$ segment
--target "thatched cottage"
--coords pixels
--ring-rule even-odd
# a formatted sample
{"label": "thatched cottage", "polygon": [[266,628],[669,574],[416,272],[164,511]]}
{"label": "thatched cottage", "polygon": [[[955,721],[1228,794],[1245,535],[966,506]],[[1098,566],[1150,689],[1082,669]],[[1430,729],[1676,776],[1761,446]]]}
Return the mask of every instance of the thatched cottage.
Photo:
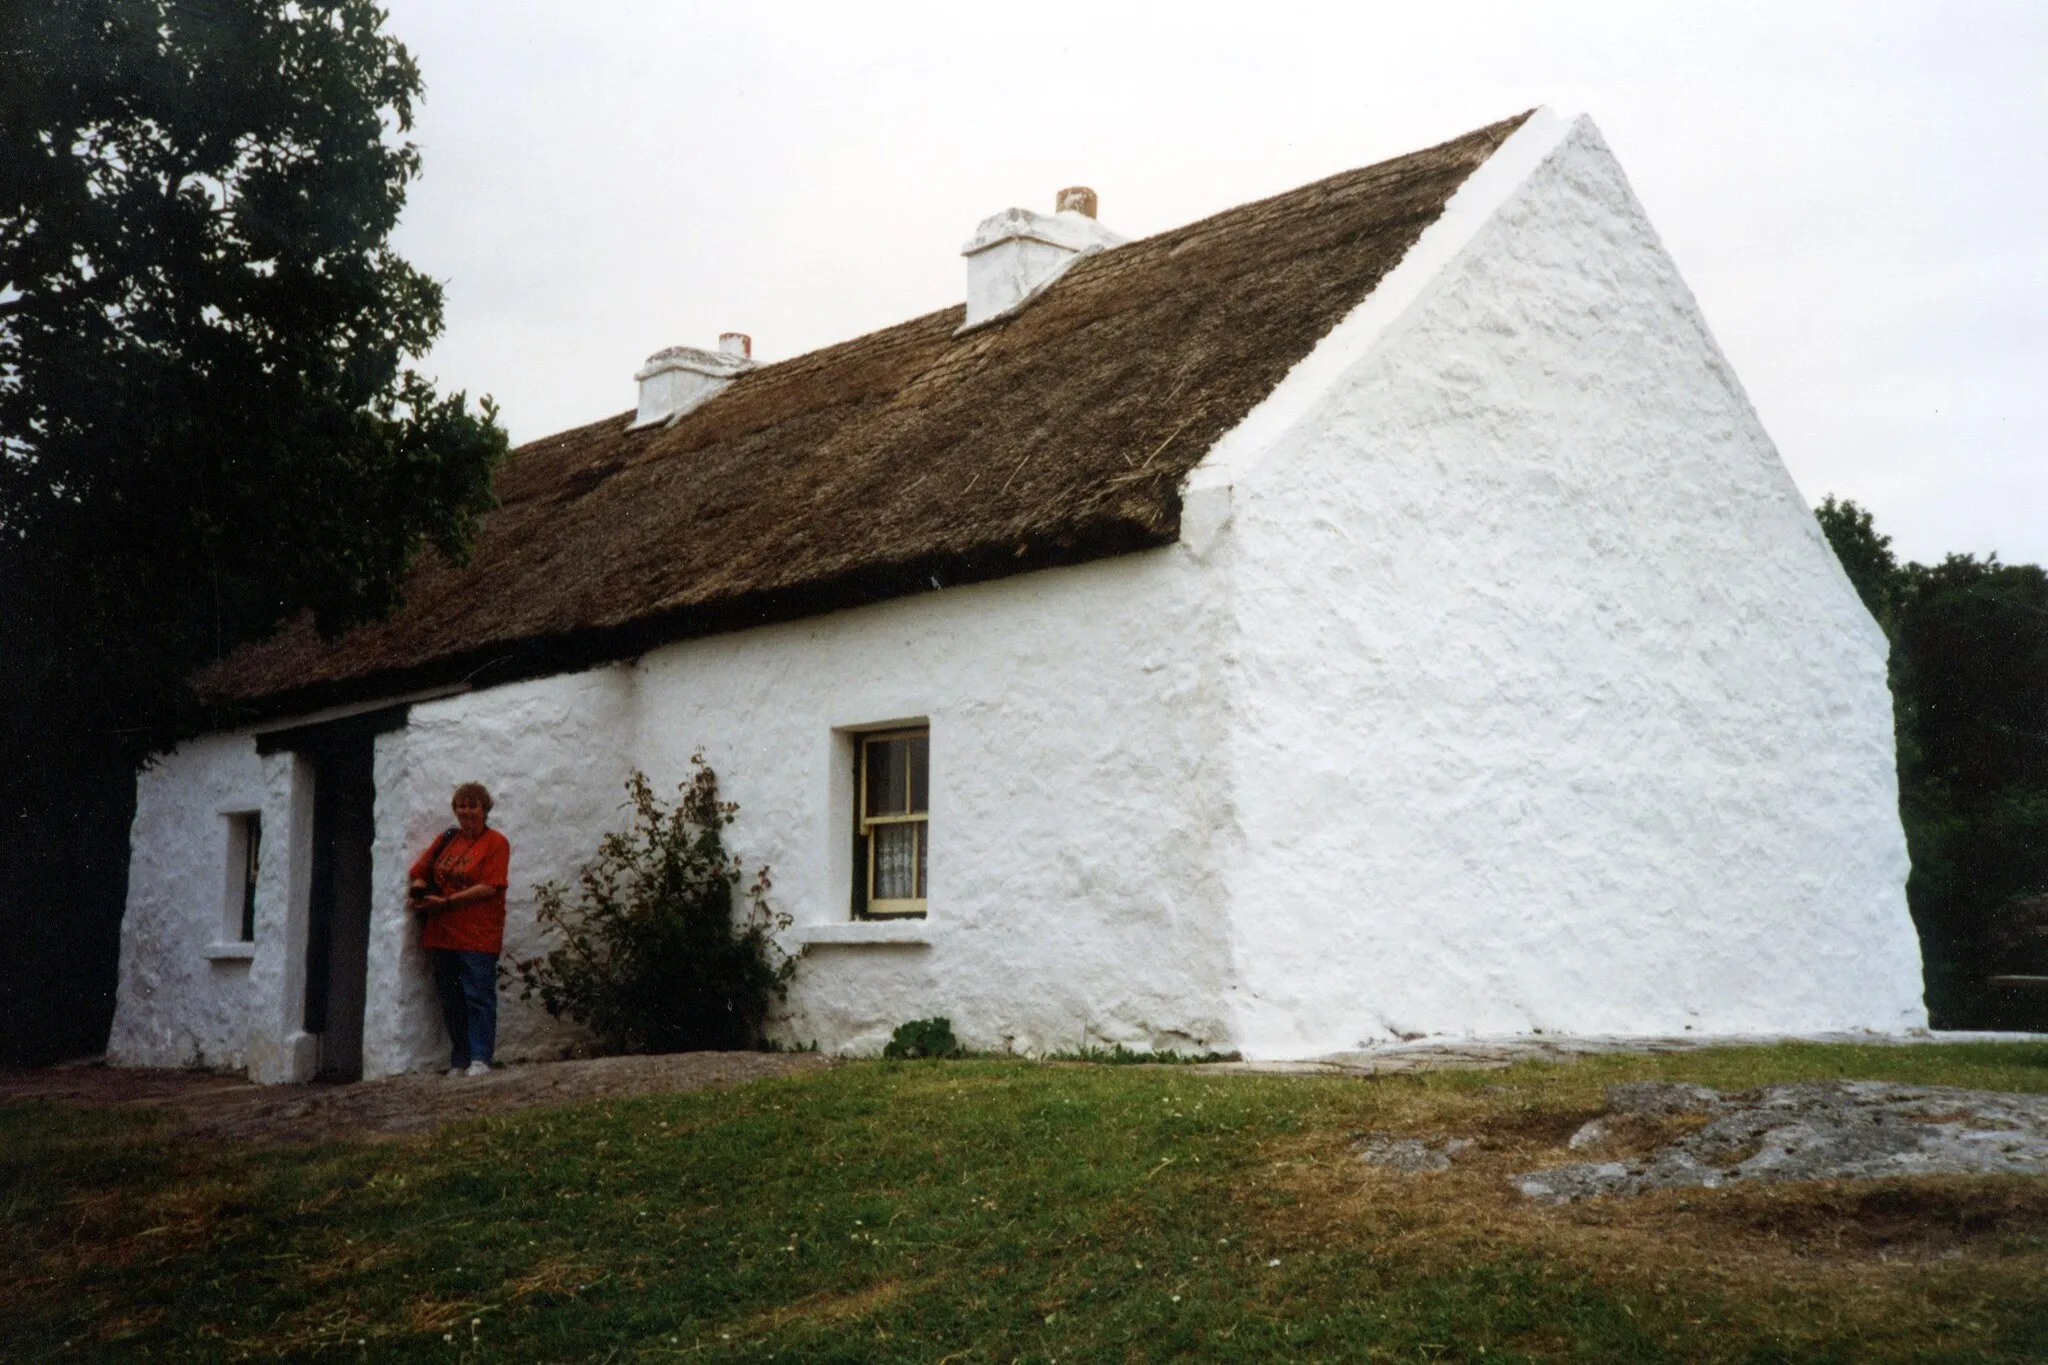
{"label": "thatched cottage", "polygon": [[[263,1080],[386,1074],[441,1064],[441,1028],[404,903],[403,868],[444,824],[452,783],[484,780],[514,849],[509,955],[534,951],[531,884],[571,877],[619,815],[629,770],[673,786],[700,747],[742,809],[732,840],[748,864],[769,863],[802,965],[780,1033],[833,1050],[875,1050],[904,1019],[945,1014],[970,1045],[1033,1051],[1106,1043],[1300,1057],[1408,1035],[1898,1030],[1924,1023],[1918,950],[1907,912],[1883,637],[1859,603],[1597,130],[1541,111],[1128,244],[1101,226],[1085,191],[988,219],[967,246],[967,303],[775,365],[748,360],[744,342],[658,353],[640,374],[640,407],[515,450],[469,566],[424,563],[395,617],[331,643],[298,629],[232,657],[203,680],[211,699],[252,719],[169,752],[141,776],[112,1056],[123,1064],[236,1063]],[[552,1056],[568,1039],[554,1020],[508,1000],[500,1056]],[[908,776],[863,799],[863,762]]]}

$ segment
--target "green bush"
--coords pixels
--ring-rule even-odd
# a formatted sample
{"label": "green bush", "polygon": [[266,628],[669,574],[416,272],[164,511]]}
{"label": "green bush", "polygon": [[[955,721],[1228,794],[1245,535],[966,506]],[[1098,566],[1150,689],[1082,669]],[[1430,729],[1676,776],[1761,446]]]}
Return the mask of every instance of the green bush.
{"label": "green bush", "polygon": [[904,1059],[935,1058],[955,1058],[963,1055],[963,1050],[951,1028],[949,1019],[944,1016],[908,1021],[895,1029],[884,1053],[885,1058]]}
{"label": "green bush", "polygon": [[768,908],[769,872],[764,866],[742,892],[742,866],[726,853],[721,832],[733,819],[737,805],[719,802],[715,773],[696,754],[692,779],[681,785],[676,807],[665,811],[644,774],[635,771],[626,783],[633,826],[604,836],[597,857],[580,875],[578,895],[551,881],[536,888],[539,922],[561,939],[559,948],[515,964],[522,1000],[538,996],[549,1013],[587,1025],[610,1052],[645,1053],[762,1047],[770,1003],[784,997],[796,963],[776,946],[772,934],[792,921]]}

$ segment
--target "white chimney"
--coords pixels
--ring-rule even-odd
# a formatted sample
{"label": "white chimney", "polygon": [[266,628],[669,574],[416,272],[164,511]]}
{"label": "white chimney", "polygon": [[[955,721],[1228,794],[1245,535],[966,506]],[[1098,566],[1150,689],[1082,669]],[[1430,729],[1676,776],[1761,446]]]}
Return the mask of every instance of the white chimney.
{"label": "white chimney", "polygon": [[1102,226],[1096,219],[1096,193],[1082,186],[1059,191],[1054,214],[1048,215],[1014,207],[984,220],[961,251],[967,259],[966,328],[1008,314],[1049,284],[1082,256],[1124,243],[1126,239]]}
{"label": "white chimney", "polygon": [[634,377],[638,383],[638,409],[628,431],[674,422],[726,388],[736,377],[757,367],[750,357],[752,340],[745,333],[722,333],[718,352],[680,346],[667,348],[651,355]]}

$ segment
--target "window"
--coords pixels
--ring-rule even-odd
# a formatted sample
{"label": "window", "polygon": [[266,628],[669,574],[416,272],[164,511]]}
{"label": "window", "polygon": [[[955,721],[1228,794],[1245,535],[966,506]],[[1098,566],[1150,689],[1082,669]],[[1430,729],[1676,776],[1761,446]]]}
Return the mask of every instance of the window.
{"label": "window", "polygon": [[929,733],[926,729],[883,732],[858,737],[857,861],[856,869],[858,909],[870,917],[925,914],[928,856]]}
{"label": "window", "polygon": [[254,941],[257,878],[260,862],[261,828],[260,812],[229,815],[229,859],[227,925],[232,941],[248,943]]}

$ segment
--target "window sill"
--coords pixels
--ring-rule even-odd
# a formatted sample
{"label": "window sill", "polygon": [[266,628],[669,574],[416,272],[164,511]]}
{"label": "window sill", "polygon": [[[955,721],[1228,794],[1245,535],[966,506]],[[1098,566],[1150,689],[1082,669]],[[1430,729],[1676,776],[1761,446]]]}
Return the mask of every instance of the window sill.
{"label": "window sill", "polygon": [[253,942],[223,941],[209,944],[203,949],[203,955],[210,960],[220,962],[247,962],[253,960],[255,946]]}
{"label": "window sill", "polygon": [[898,945],[929,946],[930,938],[926,920],[918,919],[851,921],[797,925],[791,930],[790,938],[804,948],[823,945]]}

